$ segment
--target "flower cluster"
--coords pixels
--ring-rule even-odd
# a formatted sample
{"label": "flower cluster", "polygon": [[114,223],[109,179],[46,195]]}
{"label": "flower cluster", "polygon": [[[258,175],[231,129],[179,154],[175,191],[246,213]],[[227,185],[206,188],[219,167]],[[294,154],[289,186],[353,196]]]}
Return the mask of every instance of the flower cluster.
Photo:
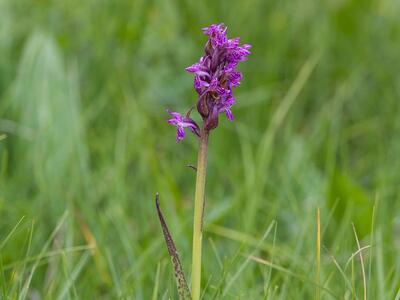
{"label": "flower cluster", "polygon": [[[208,40],[205,46],[205,55],[201,57],[199,61],[185,70],[195,75],[194,82],[194,87],[199,96],[197,104],[197,109],[203,120],[203,128],[206,133],[218,126],[219,113],[225,113],[228,120],[233,121],[233,116],[231,109],[235,102],[233,94],[233,88],[238,86],[242,78],[242,74],[236,70],[238,63],[245,60],[250,53],[251,46],[247,44],[240,45],[240,38],[228,39],[226,35],[226,27],[222,24],[218,24],[203,28],[204,34],[208,36]],[[184,128],[188,128],[193,132],[199,135],[199,128],[195,122],[190,118],[190,110],[184,119],[180,114],[173,112],[169,112],[173,118],[168,121],[171,124],[177,126],[177,141],[183,140],[184,134]]]}

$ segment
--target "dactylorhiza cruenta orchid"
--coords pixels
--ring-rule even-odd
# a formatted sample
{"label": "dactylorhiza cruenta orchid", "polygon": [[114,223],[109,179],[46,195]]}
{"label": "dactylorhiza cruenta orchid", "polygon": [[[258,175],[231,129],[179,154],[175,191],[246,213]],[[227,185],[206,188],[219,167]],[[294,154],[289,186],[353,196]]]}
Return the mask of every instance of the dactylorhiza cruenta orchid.
{"label": "dactylorhiza cruenta orchid", "polygon": [[[199,96],[197,103],[197,110],[203,119],[204,125],[202,129],[208,134],[210,130],[215,129],[218,125],[219,113],[225,113],[228,120],[232,121],[233,119],[231,108],[235,103],[235,99],[233,95],[233,89],[239,85],[242,78],[242,74],[236,70],[238,63],[247,59],[251,45],[245,44],[240,46],[240,38],[228,39],[226,35],[226,28],[221,24],[219,25],[212,25],[203,29],[204,33],[209,37],[205,47],[205,55],[201,57],[199,61],[185,70],[195,75],[194,82],[194,87]],[[184,118],[178,113],[168,111],[172,117],[168,122],[177,127],[177,141],[181,141],[185,137],[184,129],[188,128],[198,136],[200,133],[200,128],[190,117],[190,111]]]}
{"label": "dactylorhiza cruenta orchid", "polygon": [[243,75],[237,71],[238,63],[247,59],[251,46],[247,44],[240,45],[240,38],[227,39],[227,28],[222,24],[203,27],[204,34],[208,36],[208,40],[205,46],[205,52],[198,62],[186,68],[187,72],[194,74],[194,87],[198,95],[197,110],[202,119],[202,124],[198,125],[190,116],[192,108],[185,115],[167,110],[172,118],[167,122],[177,127],[176,139],[179,143],[185,136],[185,128],[199,138],[199,151],[198,156],[194,214],[192,266],[192,288],[190,292],[185,279],[177,252],[159,207],[157,194],[156,201],[158,213],[167,245],[174,267],[180,299],[191,299],[196,300],[200,299],[201,273],[202,228],[204,207],[204,194],[207,158],[208,138],[210,131],[217,128],[220,114],[225,114],[229,121],[233,121],[233,114],[231,109],[235,102],[232,90],[239,85]]}

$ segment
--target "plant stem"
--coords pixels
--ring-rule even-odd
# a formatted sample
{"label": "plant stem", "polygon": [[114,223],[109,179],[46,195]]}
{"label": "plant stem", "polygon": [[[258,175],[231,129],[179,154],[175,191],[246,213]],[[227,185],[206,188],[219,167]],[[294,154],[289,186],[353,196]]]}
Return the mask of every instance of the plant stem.
{"label": "plant stem", "polygon": [[200,300],[201,273],[202,242],[203,221],[204,205],[205,196],[204,198],[207,159],[208,137],[208,132],[203,129],[201,133],[199,148],[197,168],[196,187],[195,195],[194,214],[193,241],[192,264],[192,300]]}

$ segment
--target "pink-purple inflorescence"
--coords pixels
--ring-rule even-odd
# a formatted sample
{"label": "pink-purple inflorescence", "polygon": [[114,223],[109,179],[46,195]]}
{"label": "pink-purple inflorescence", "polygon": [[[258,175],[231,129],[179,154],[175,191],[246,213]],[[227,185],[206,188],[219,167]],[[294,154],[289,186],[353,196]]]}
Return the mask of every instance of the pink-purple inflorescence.
{"label": "pink-purple inflorescence", "polygon": [[[205,46],[205,55],[201,57],[199,61],[185,70],[195,75],[194,82],[194,88],[199,95],[197,105],[197,109],[203,120],[203,127],[204,131],[208,132],[218,126],[218,118],[220,113],[225,113],[228,119],[232,122],[233,118],[231,108],[235,103],[235,99],[233,95],[233,88],[238,86],[242,78],[242,74],[236,69],[239,62],[246,60],[250,52],[251,46],[247,44],[239,45],[241,38],[228,39],[226,35],[227,28],[222,24],[202,28],[204,32],[209,38]],[[200,132],[200,128],[190,117],[190,110],[184,118],[181,114],[167,110],[172,117],[168,123],[177,127],[177,142],[181,141],[185,135],[184,129],[188,128],[194,133],[199,136]]]}

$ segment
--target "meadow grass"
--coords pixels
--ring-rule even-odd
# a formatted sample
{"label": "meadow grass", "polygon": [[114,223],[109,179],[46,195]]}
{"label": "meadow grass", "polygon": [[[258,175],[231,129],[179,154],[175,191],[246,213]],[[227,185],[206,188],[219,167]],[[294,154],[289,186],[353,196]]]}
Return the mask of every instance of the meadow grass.
{"label": "meadow grass", "polygon": [[262,0],[232,1],[135,0],[131,1],[58,1],[0,0],[0,299],[177,299],[175,281],[154,206],[154,194],[159,191],[165,217],[178,249],[186,275],[190,281],[191,245],[195,172],[185,166],[196,163],[197,140],[189,138],[177,146],[173,127],[168,126],[166,108],[182,111],[196,101],[191,75],[183,70],[200,56],[205,39],[199,29],[212,23],[224,22],[232,34],[253,45],[250,61],[240,67],[246,77],[237,93],[234,124],[224,120],[210,136],[206,191],[206,213],[203,252],[203,299],[400,299],[400,72],[400,21],[400,3],[395,0],[266,1]]}

